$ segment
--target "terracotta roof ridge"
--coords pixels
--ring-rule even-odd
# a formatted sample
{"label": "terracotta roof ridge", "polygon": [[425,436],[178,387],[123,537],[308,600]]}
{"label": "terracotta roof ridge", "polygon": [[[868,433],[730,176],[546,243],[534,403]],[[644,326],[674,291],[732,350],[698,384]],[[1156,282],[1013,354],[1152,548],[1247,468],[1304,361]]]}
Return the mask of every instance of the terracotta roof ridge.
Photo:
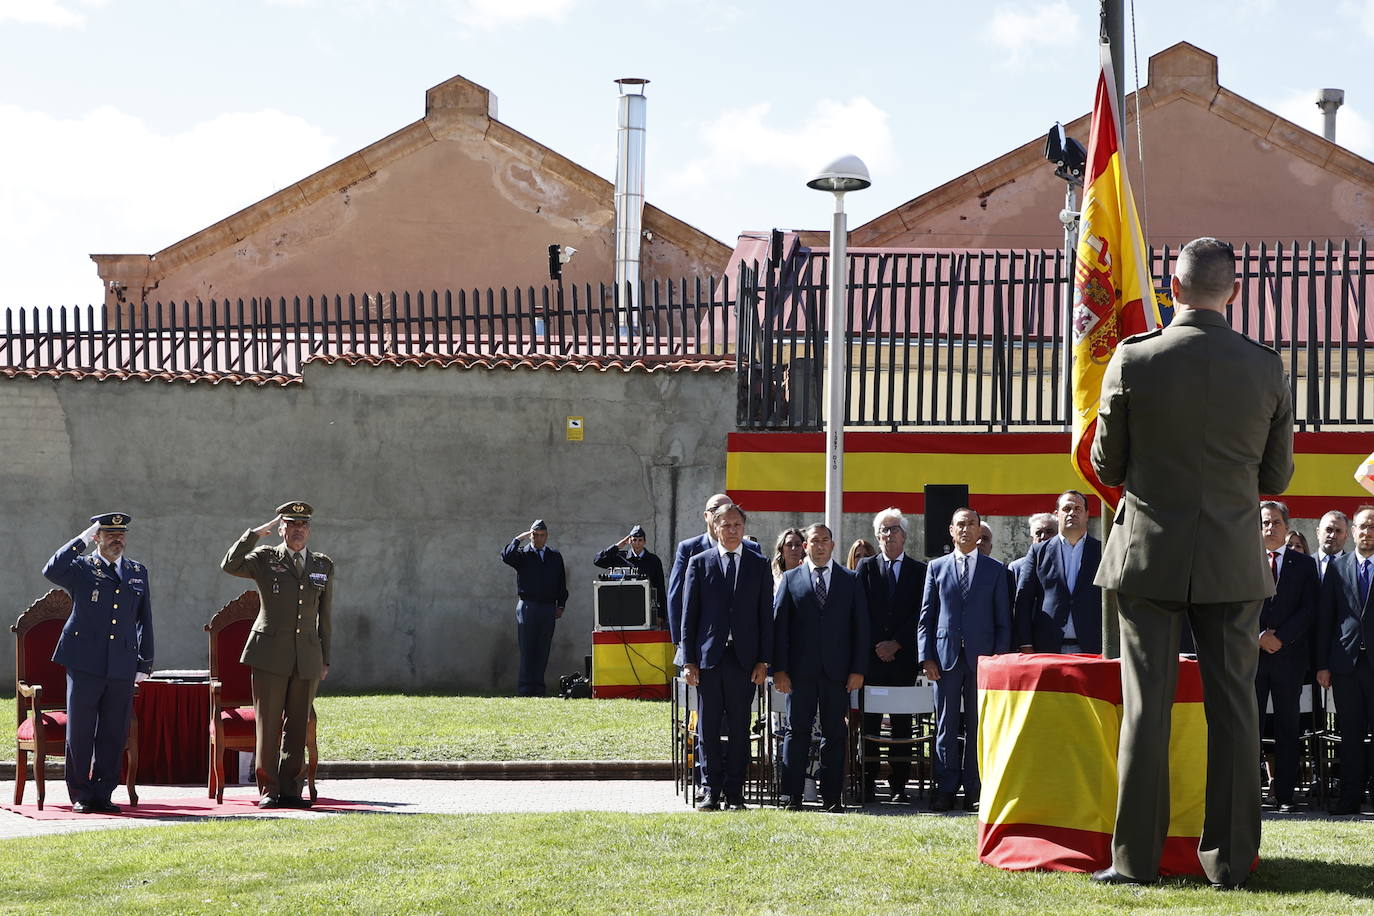
{"label": "terracotta roof ridge", "polygon": [[7,378],[58,379],[106,381],[130,381],[196,384],[203,383],[211,385],[228,384],[235,387],[249,385],[258,387],[299,385],[303,382],[299,375],[219,372],[184,370],[137,370],[41,367],[31,368],[2,367],[0,374]]}
{"label": "terracotta roof ridge", "polygon": [[634,355],[544,354],[494,354],[459,352],[442,354],[430,351],[416,354],[379,354],[357,353],[318,354],[307,358],[306,364],[334,364],[426,368],[542,369],[584,371],[591,369],[602,371],[620,370],[628,372],[636,369],[648,372],[661,370],[680,371],[734,371],[735,361],[733,355],[649,354]]}

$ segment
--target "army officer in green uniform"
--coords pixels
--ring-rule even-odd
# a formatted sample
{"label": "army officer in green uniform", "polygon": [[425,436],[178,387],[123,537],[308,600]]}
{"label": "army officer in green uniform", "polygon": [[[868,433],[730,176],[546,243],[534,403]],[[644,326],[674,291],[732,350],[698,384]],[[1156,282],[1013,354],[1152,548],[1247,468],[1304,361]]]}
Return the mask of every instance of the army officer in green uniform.
{"label": "army officer in green uniform", "polygon": [[[278,507],[276,517],[257,528],[246,531],[231,547],[221,564],[226,573],[255,580],[260,596],[260,608],[240,660],[251,667],[256,727],[257,776],[262,808],[309,807],[302,794],[308,721],[319,681],[328,675],[329,666],[334,563],[329,557],[307,549],[313,508],[298,500]],[[257,546],[260,538],[275,530],[283,539],[282,544]]]}

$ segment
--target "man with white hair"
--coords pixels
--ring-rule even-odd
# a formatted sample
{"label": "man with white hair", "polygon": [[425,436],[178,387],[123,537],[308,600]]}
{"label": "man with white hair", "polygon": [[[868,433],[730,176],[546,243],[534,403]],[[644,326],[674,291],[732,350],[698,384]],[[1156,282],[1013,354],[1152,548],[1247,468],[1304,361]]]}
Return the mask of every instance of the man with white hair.
{"label": "man with white hair", "polygon": [[1058,520],[1055,514],[1048,512],[1040,512],[1028,517],[1027,522],[1030,535],[1030,544],[1025,555],[1007,564],[1014,585],[1020,579],[1021,570],[1025,565],[1030,555],[1030,548],[1037,544],[1047,541],[1059,534]]}
{"label": "man with white hair", "polygon": [[[908,520],[898,508],[892,506],[876,514],[873,521],[874,534],[880,546],[880,555],[863,559],[855,571],[867,599],[872,649],[868,667],[867,683],[880,686],[910,686],[915,683],[919,670],[916,641],[916,629],[927,566],[904,552],[908,533]],[[905,790],[910,771],[911,745],[896,743],[888,746],[890,801],[897,803],[910,803]],[[909,741],[912,733],[912,715],[895,714],[890,717],[890,737],[897,742]],[[882,714],[865,714],[864,734],[876,734],[881,726]],[[869,801],[876,799],[875,778],[865,775],[864,798]],[[878,757],[879,745],[871,741],[865,749],[865,756]]]}

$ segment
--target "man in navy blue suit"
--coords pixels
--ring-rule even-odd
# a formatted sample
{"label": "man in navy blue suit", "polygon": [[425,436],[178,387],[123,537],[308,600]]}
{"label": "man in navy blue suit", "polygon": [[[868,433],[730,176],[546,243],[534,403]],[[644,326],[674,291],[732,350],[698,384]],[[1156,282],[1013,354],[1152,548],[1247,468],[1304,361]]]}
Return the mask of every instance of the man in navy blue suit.
{"label": "man in navy blue suit", "polygon": [[[894,507],[879,512],[873,520],[874,532],[880,546],[880,556],[864,558],[855,569],[868,605],[871,651],[865,683],[882,686],[910,686],[915,683],[919,670],[916,640],[916,626],[927,565],[905,554],[908,523],[902,512]],[[911,745],[891,743],[888,747],[890,801],[901,803],[910,802],[905,790],[910,771]],[[910,739],[913,725],[911,714],[892,714],[890,718],[890,736],[898,742]],[[865,714],[864,733],[875,734],[881,726],[882,714]],[[871,780],[864,788],[864,801],[873,801],[877,792]],[[876,756],[879,747],[874,742],[865,751],[866,756]]]}
{"label": "man in navy blue suit", "polygon": [[[543,519],[537,519],[528,530],[514,537],[501,551],[501,560],[517,572],[517,630],[519,653],[518,683],[517,694],[521,696],[544,696],[546,692],[545,673],[551,649],[556,620],[563,615],[568,596],[565,568],[560,551],[547,545],[548,529]],[[522,547],[521,541],[527,538],[530,542]]]}
{"label": "man in navy blue suit", "polygon": [[1014,643],[1023,652],[1097,654],[1101,653],[1101,589],[1093,583],[1101,559],[1101,542],[1088,534],[1088,515],[1086,497],[1078,490],[1067,490],[1059,496],[1055,513],[1059,530],[1058,534],[1032,547],[1020,572],[1014,608]]}
{"label": "man in navy blue suit", "polygon": [[[1011,641],[1011,617],[1005,567],[993,557],[979,554],[981,519],[976,511],[963,507],[953,514],[950,531],[955,551],[933,560],[928,568],[917,635],[924,677],[935,682],[936,724],[936,792],[930,808],[934,811],[950,811],[960,785],[965,791],[965,810],[974,810],[981,787],[977,759],[977,668],[979,656],[1009,652]],[[961,763],[958,746],[962,734],[964,747]]]}
{"label": "man in navy blue suit", "polygon": [[1322,582],[1317,632],[1318,685],[1333,688],[1339,713],[1341,788],[1339,798],[1328,809],[1334,815],[1360,814],[1366,790],[1367,771],[1364,744],[1374,717],[1374,613],[1370,609],[1371,584],[1374,580],[1374,506],[1361,506],[1353,519],[1356,550],[1333,559]]}
{"label": "man in navy blue suit", "polygon": [[[718,492],[708,499],[702,516],[707,530],[702,534],[681,541],[677,546],[673,565],[670,571],[668,583],[668,624],[671,641],[680,646],[674,663],[682,666],[681,636],[685,579],[688,563],[692,557],[714,546],[716,542],[711,532],[711,520],[715,511],[723,505],[732,504],[730,496]],[[756,542],[744,540],[744,549],[762,557],[761,549]]]}
{"label": "man in navy blue suit", "polygon": [[834,544],[830,530],[823,524],[814,524],[805,529],[806,563],[786,572],[774,596],[774,686],[788,696],[787,711],[791,727],[784,744],[783,795],[788,809],[801,810],[806,766],[811,746],[811,723],[819,712],[822,733],[820,783],[822,805],[827,812],[843,813],[842,793],[848,733],[849,693],[862,687],[872,647],[867,600],[855,574],[832,560]]}
{"label": "man in navy blue suit", "polygon": [[[681,646],[684,654],[684,677],[689,685],[698,687],[698,744],[703,788],[699,810],[744,809],[743,787],[750,751],[749,715],[756,686],[764,684],[773,646],[771,594],[773,580],[766,560],[742,546],[746,517],[742,508],[727,502],[712,512],[713,545],[690,558],[685,577]],[[728,742],[722,748],[722,725]]]}
{"label": "man in navy blue suit", "polygon": [[[52,659],[67,669],[67,728],[65,777],[75,813],[120,813],[110,798],[119,779],[121,759],[128,732],[135,683],[152,673],[154,643],[148,572],[145,566],[123,556],[130,517],[125,513],[108,513],[90,518],[90,528],[52,555],[42,574],[71,595],[73,605]],[[93,542],[98,550],[88,557],[83,554]]]}
{"label": "man in navy blue suit", "polygon": [[1255,685],[1261,725],[1272,698],[1275,759],[1269,802],[1281,812],[1293,812],[1298,769],[1300,732],[1300,697],[1309,658],[1309,635],[1316,621],[1320,582],[1316,561],[1311,557],[1285,547],[1290,529],[1289,509],[1283,502],[1261,501],[1261,529],[1266,561],[1276,582],[1276,594],[1264,600],[1259,619],[1259,654]]}

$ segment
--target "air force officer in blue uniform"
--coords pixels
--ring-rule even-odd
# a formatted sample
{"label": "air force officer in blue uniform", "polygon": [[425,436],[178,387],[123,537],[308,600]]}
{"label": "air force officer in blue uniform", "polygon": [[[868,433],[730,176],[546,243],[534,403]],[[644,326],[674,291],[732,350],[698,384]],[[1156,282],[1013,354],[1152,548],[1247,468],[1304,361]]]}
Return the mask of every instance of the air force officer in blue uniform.
{"label": "air force officer in blue uniform", "polygon": [[819,711],[822,732],[820,786],[824,810],[841,814],[850,691],[862,688],[872,647],[869,615],[865,593],[856,575],[833,559],[834,538],[825,524],[813,524],[805,530],[807,562],[785,573],[774,597],[774,684],[781,693],[788,694],[787,710],[791,728],[784,745],[784,795],[789,798],[787,806],[795,811],[801,808],[805,771],[811,745],[811,723]]}
{"label": "air force officer in blue uniform", "polygon": [[[72,608],[52,660],[67,669],[66,784],[76,813],[119,813],[110,796],[119,780],[121,759],[130,723],[134,685],[152,672],[154,642],[148,572],[145,566],[123,556],[129,519],[126,513],[109,513],[91,518],[92,526],[53,555],[42,574],[72,596]],[[89,556],[83,555],[92,542],[99,549]]]}
{"label": "air force officer in blue uniform", "polygon": [[[744,808],[743,786],[750,750],[749,715],[755,688],[765,682],[773,645],[772,622],[772,579],[767,560],[742,546],[746,515],[737,505],[725,503],[712,511],[713,546],[691,557],[686,569],[681,633],[685,680],[699,690],[698,742],[704,784],[700,809]],[[721,747],[722,722],[729,743]]]}
{"label": "air force officer in blue uniform", "polygon": [[[955,551],[933,560],[929,565],[918,625],[917,639],[925,678],[934,681],[937,722],[935,775],[937,784],[931,810],[948,812],[952,807],[955,794],[962,783],[965,794],[965,808],[972,811],[981,789],[977,760],[977,668],[979,656],[1009,652],[1011,640],[1011,614],[1005,566],[991,557],[978,554],[981,520],[973,509],[962,508],[954,512],[950,529]],[[961,763],[958,744],[962,732],[964,747]]]}

